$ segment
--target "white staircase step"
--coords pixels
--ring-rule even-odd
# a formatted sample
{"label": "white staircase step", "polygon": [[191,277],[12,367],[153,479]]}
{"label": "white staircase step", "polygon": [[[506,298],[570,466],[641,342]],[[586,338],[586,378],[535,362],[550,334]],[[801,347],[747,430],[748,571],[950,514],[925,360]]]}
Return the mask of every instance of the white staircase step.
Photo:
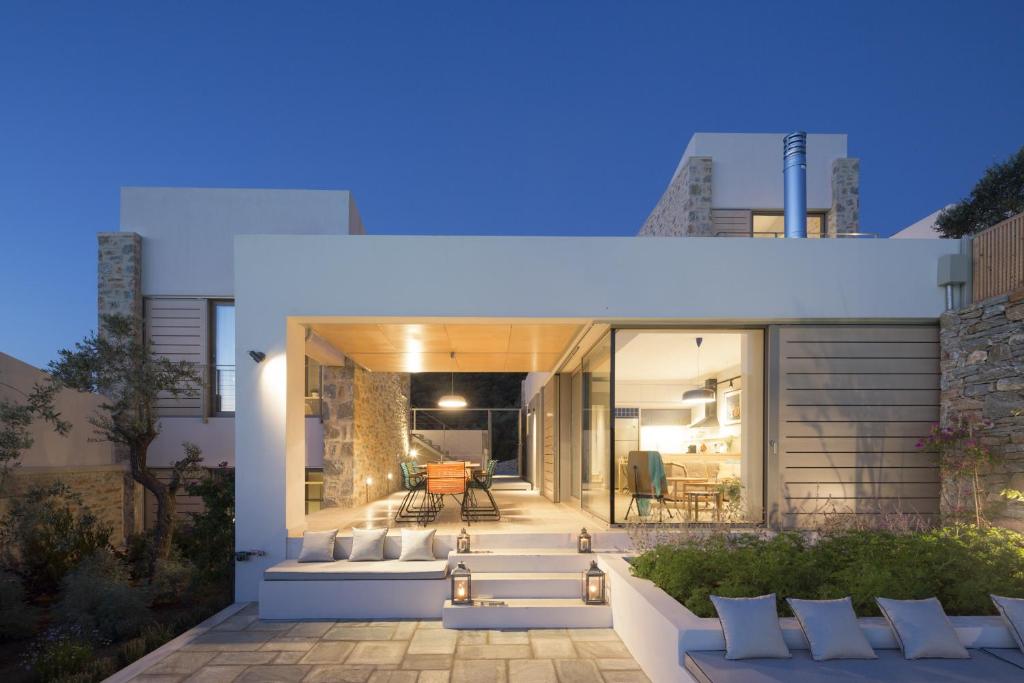
{"label": "white staircase step", "polygon": [[449,553],[449,566],[455,568],[462,561],[471,572],[490,573],[549,573],[582,572],[589,568],[591,561],[597,558],[592,554],[582,554],[572,550],[561,548],[510,549],[475,552],[464,554],[455,552]]}
{"label": "white staircase step", "polygon": [[560,598],[571,599],[580,597],[582,589],[582,581],[580,572],[527,572],[479,573],[474,572],[472,576],[473,594],[479,597],[503,599],[508,598]]}
{"label": "white staircase step", "polygon": [[609,605],[584,605],[580,599],[563,599],[507,599],[504,606],[454,606],[449,599],[443,607],[442,621],[444,628],[455,629],[563,628],[610,628],[612,624],[612,613]]}

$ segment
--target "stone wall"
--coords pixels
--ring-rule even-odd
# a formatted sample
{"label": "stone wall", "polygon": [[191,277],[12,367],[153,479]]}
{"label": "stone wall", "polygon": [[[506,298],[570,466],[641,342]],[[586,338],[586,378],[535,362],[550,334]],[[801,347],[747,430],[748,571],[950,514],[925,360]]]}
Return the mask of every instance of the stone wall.
{"label": "stone wall", "polygon": [[827,229],[830,234],[853,232],[857,232],[859,228],[859,159],[853,158],[840,158],[833,161],[831,177],[831,186],[832,204],[827,217]]}
{"label": "stone wall", "polygon": [[1011,294],[991,298],[959,310],[945,313],[941,318],[941,412],[943,424],[953,423],[962,417],[992,421],[993,427],[984,431],[981,440],[1003,461],[983,477],[983,487],[988,495],[989,518],[993,523],[1024,531],[1024,504],[1008,502],[998,495],[1005,488],[1024,490],[1024,289]]}
{"label": "stone wall", "polygon": [[[323,502],[324,507],[346,507],[358,505],[387,495],[400,487],[398,464],[408,453],[408,427],[410,379],[408,374],[384,373],[371,373],[348,361],[344,366],[325,366],[323,370],[324,481]],[[369,485],[365,484],[368,478],[373,482]]]}
{"label": "stone wall", "polygon": [[322,407],[324,449],[323,454],[323,503],[324,507],[347,506],[351,504],[353,489],[353,462],[355,437],[354,420],[354,384],[355,364],[349,359],[344,366],[323,366]]}
{"label": "stone wall", "polygon": [[[408,455],[408,426],[410,399],[410,375],[402,373],[372,373],[356,367],[355,376],[355,437],[353,467],[354,497],[353,504],[359,504],[385,496],[401,487],[399,462]],[[368,477],[373,481],[369,486],[364,485]]]}
{"label": "stone wall", "polygon": [[690,157],[674,178],[649,216],[638,234],[642,236],[713,236],[712,211],[712,157]]}
{"label": "stone wall", "polygon": [[58,480],[66,484],[83,498],[83,504],[101,521],[112,529],[111,542],[117,545],[123,545],[127,531],[131,533],[132,527],[126,525],[125,508],[134,486],[125,468],[120,465],[77,469],[68,467],[58,468],[15,468],[0,506],[6,510],[6,497],[23,495],[31,486],[47,486]]}
{"label": "stone wall", "polygon": [[111,314],[128,315],[133,316],[141,322],[143,313],[141,257],[142,237],[135,232],[104,232],[98,234],[98,317]]}

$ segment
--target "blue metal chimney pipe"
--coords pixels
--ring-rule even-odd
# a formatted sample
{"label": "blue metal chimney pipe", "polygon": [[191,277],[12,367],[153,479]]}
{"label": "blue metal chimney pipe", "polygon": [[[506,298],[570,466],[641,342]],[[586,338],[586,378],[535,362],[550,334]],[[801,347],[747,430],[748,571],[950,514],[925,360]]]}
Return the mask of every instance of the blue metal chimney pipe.
{"label": "blue metal chimney pipe", "polygon": [[785,136],[783,140],[784,146],[784,221],[786,238],[807,238],[806,220],[807,209],[806,186],[806,132],[796,132]]}

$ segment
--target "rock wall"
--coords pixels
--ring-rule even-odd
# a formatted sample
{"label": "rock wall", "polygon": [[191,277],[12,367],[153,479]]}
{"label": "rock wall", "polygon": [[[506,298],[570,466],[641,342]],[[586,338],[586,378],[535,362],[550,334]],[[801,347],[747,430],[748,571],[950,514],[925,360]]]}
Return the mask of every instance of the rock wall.
{"label": "rock wall", "polygon": [[[355,376],[355,439],[353,464],[354,506],[385,496],[401,487],[399,464],[408,454],[410,375],[402,373],[372,373],[356,367]],[[366,486],[367,477],[373,482]]]}
{"label": "rock wall", "polygon": [[111,542],[117,545],[123,545],[127,531],[131,532],[131,527],[126,525],[125,508],[131,498],[134,485],[124,466],[111,466],[76,469],[71,467],[53,468],[31,468],[21,467],[14,469],[1,507],[6,509],[8,495],[14,497],[22,495],[32,486],[46,486],[58,480],[66,484],[83,498],[83,504],[101,521],[112,529]]}
{"label": "rock wall", "polygon": [[713,236],[712,209],[712,157],[690,157],[674,178],[649,216],[638,234],[642,236]]}
{"label": "rock wall", "polygon": [[409,374],[371,373],[348,361],[345,366],[323,367],[324,484],[322,504],[326,507],[351,507],[379,498],[399,489],[401,484],[398,464],[408,453],[408,428],[410,381]]}
{"label": "rock wall", "polygon": [[1024,532],[1024,504],[1008,502],[998,494],[1004,489],[1024,490],[1024,289],[1014,293],[988,299],[959,310],[945,313],[940,319],[941,373],[941,418],[944,424],[955,422],[962,417],[991,421],[993,426],[983,432],[981,439],[1002,461],[984,476],[982,484],[988,495],[988,517],[994,523]]}
{"label": "rock wall", "polygon": [[859,159],[853,158],[841,158],[833,161],[831,179],[832,204],[827,217],[828,232],[832,234],[850,232],[857,232],[859,228]]}
{"label": "rock wall", "polygon": [[141,254],[142,239],[139,234],[131,232],[98,232],[98,283],[97,300],[99,317],[110,314],[131,315],[141,322],[143,313]]}

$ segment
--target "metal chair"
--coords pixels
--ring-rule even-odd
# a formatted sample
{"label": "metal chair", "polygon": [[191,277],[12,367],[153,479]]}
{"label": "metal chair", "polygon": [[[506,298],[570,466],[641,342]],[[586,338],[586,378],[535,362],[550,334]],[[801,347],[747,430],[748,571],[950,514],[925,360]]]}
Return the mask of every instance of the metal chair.
{"label": "metal chair", "polygon": [[407,521],[423,522],[428,510],[422,503],[418,508],[415,503],[417,494],[423,493],[426,500],[426,487],[427,481],[423,474],[415,472],[411,463],[403,462],[400,465],[403,488],[407,491],[394,518],[396,522]]}
{"label": "metal chair", "polygon": [[[469,522],[483,520],[498,521],[501,517],[500,510],[491,492],[494,474],[497,462],[491,459],[482,473],[478,474],[469,480],[467,490],[464,496],[461,514],[463,521]],[[477,504],[475,493],[477,490],[482,491],[490,501],[490,506],[481,506]]]}

